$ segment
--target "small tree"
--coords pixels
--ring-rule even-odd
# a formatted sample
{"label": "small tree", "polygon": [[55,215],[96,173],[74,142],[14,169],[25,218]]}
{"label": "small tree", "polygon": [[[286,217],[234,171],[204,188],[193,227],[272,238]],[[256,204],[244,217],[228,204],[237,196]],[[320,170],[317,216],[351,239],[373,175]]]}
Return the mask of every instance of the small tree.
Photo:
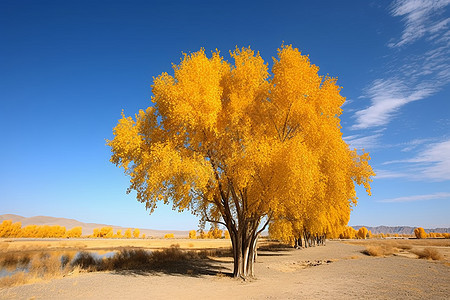
{"label": "small tree", "polygon": [[189,239],[196,239],[196,231],[195,230],[191,230],[190,232],[189,230]]}
{"label": "small tree", "polygon": [[134,238],[139,238],[140,232],[140,231],[137,227],[135,230],[134,228],[133,235]]}
{"label": "small tree", "polygon": [[414,233],[416,237],[416,238],[421,239],[423,239],[427,237],[427,232],[426,234],[425,230],[421,227],[414,229]]}
{"label": "small tree", "polygon": [[131,238],[132,236],[131,229],[130,228],[126,230],[124,234],[124,237],[127,238]]}
{"label": "small tree", "polygon": [[169,234],[165,234],[164,237],[165,239],[169,239],[174,238],[174,234],[172,233],[167,233]]}
{"label": "small tree", "polygon": [[366,238],[368,231],[366,227],[362,227],[358,230],[357,234],[356,234],[359,239],[366,239]]}
{"label": "small tree", "polygon": [[82,227],[74,227],[66,232],[66,237],[71,238],[77,238],[81,237],[82,233]]}

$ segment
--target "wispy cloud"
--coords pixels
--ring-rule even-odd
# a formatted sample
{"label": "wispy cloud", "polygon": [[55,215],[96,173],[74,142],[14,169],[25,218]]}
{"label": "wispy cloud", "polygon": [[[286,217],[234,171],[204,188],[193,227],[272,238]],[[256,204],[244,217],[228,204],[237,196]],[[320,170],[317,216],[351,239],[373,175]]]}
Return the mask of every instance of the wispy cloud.
{"label": "wispy cloud", "polygon": [[371,99],[371,106],[355,113],[357,123],[352,126],[353,129],[365,129],[371,127],[386,125],[397,111],[401,107],[407,103],[423,99],[433,94],[435,91],[432,86],[423,85],[419,86],[412,90],[407,87],[399,78],[391,78],[389,79],[378,79],[372,82],[366,92],[366,96]]}
{"label": "wispy cloud", "polygon": [[365,149],[372,149],[377,147],[379,143],[379,137],[382,137],[381,136],[380,132],[376,134],[367,136],[355,135],[347,136],[342,138],[350,145],[350,148]]}
{"label": "wispy cloud", "polygon": [[373,80],[364,91],[362,98],[370,99],[370,106],[355,112],[356,123],[350,128],[355,130],[383,126],[387,125],[399,112],[402,107],[411,102],[426,99],[439,91],[445,85],[450,82],[450,20],[445,13],[450,0],[398,0],[393,2],[390,8],[390,14],[394,17],[402,17],[404,28],[401,36],[398,41],[392,42],[388,45],[396,55],[405,47],[412,44],[420,39],[425,39],[427,45],[419,47],[420,51],[414,55],[403,56],[398,63],[393,58],[385,74],[396,74]]}
{"label": "wispy cloud", "polygon": [[377,201],[378,202],[390,203],[403,202],[425,201],[427,201],[441,199],[450,199],[450,193],[441,192],[443,193],[438,193],[422,195],[417,195],[401,197],[395,198],[385,199]]}
{"label": "wispy cloud", "polygon": [[376,179],[385,179],[400,178],[404,178],[409,176],[409,174],[395,171],[386,170],[376,169],[375,171],[376,175]]}
{"label": "wispy cloud", "polygon": [[401,37],[398,42],[389,44],[390,47],[400,47],[428,35],[428,39],[435,39],[439,37],[439,33],[446,31],[449,25],[450,19],[443,14],[443,10],[450,2],[450,0],[399,0],[393,2],[391,8],[391,15],[397,17],[403,17],[404,25],[405,26]]}
{"label": "wispy cloud", "polygon": [[[404,177],[408,177],[412,179],[428,179],[436,181],[445,181],[450,180],[450,139],[442,142],[432,144],[428,146],[416,156],[409,159],[388,161],[382,165],[402,164],[406,169],[410,168],[414,168],[414,172],[410,172],[396,173],[399,174],[404,174]],[[396,177],[402,177],[401,175]]]}
{"label": "wispy cloud", "polygon": [[431,138],[427,138],[425,139],[415,139],[406,143],[401,144],[404,148],[400,151],[404,152],[408,152],[411,151],[424,144],[424,143],[428,143],[434,140]]}

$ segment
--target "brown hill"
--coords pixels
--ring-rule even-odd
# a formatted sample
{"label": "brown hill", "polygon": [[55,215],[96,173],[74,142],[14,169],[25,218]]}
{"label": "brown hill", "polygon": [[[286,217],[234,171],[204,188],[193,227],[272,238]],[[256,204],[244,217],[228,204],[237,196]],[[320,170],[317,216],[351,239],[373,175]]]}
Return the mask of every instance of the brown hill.
{"label": "brown hill", "polygon": [[[119,226],[103,224],[91,223],[86,223],[82,222],[72,219],[51,217],[49,216],[44,216],[24,217],[19,215],[11,214],[4,214],[0,216],[0,223],[4,220],[11,220],[14,222],[21,222],[22,226],[33,225],[58,225],[66,227],[67,230],[78,226],[82,227],[83,235],[87,235],[92,234],[94,228],[100,228],[106,226],[111,226],[115,233],[118,229],[122,230],[122,233],[128,228]],[[168,233],[173,233],[175,237],[188,237],[188,231],[160,230],[147,229],[143,228],[139,228],[141,234],[146,234],[147,237],[162,237]]]}

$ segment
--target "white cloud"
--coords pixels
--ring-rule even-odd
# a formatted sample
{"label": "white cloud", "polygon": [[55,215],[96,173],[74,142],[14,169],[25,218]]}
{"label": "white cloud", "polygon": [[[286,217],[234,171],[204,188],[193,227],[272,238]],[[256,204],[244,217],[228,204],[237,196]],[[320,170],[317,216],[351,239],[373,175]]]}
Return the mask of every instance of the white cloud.
{"label": "white cloud", "polygon": [[386,125],[398,110],[399,108],[408,103],[426,98],[435,92],[434,87],[425,85],[418,86],[412,90],[407,87],[401,80],[394,78],[389,79],[378,79],[372,82],[371,86],[366,90],[366,97],[371,98],[371,106],[355,113],[357,123],[352,126],[352,129],[365,129],[371,127]]}
{"label": "white cloud", "polygon": [[391,15],[396,17],[400,16],[403,17],[404,25],[405,26],[400,40],[396,43],[390,43],[389,47],[400,47],[428,35],[429,40],[437,38],[439,33],[447,30],[449,22],[449,18],[439,17],[442,13],[447,5],[450,4],[450,0],[398,0],[393,2],[391,9]]}
{"label": "white cloud", "polygon": [[394,56],[384,72],[392,75],[374,80],[364,91],[363,98],[370,98],[370,106],[355,112],[356,123],[350,128],[358,130],[387,125],[403,106],[411,102],[421,100],[431,96],[436,93],[445,85],[450,82],[450,19],[445,13],[450,0],[397,0],[391,5],[390,12],[393,17],[401,17],[405,27],[398,42],[389,43],[389,47],[400,49],[404,46],[412,44],[420,38],[425,38],[426,46],[422,45],[415,50],[420,49],[419,53],[412,54],[408,56],[398,56],[398,49],[394,51]]}
{"label": "white cloud", "polygon": [[415,139],[406,143],[404,143],[401,145],[405,147],[400,151],[404,152],[408,152],[411,151],[424,144],[425,143],[427,143],[433,141],[433,139],[429,138],[425,139]]}
{"label": "white cloud", "polygon": [[[384,163],[384,165],[395,164],[404,164],[405,168],[410,168],[409,172],[406,171],[402,173],[408,178],[415,179],[427,179],[435,181],[445,181],[450,180],[450,139],[442,142],[432,144],[428,146],[416,156],[409,159],[388,161]],[[404,176],[396,176],[400,178]],[[402,174],[401,172],[396,174]]]}
{"label": "white cloud", "polygon": [[387,170],[382,170],[379,169],[375,170],[376,175],[375,179],[385,179],[400,178],[404,178],[410,176],[406,173],[398,172]]}
{"label": "white cloud", "polygon": [[443,193],[438,193],[422,195],[418,195],[401,197],[395,198],[385,199],[377,201],[378,202],[390,203],[401,202],[425,201],[427,201],[439,199],[450,199],[450,193],[441,192]]}
{"label": "white cloud", "polygon": [[355,135],[343,137],[344,141],[350,145],[350,148],[365,149],[372,149],[377,147],[379,142],[378,141],[379,137],[381,137],[380,133],[368,136]]}

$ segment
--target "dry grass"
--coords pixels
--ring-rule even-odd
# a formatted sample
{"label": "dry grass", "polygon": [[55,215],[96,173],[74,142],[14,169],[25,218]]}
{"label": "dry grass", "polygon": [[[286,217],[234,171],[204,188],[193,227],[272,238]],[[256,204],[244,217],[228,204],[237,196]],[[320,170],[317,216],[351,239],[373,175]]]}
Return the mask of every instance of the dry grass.
{"label": "dry grass", "polygon": [[390,245],[378,245],[376,246],[366,246],[366,249],[362,251],[362,253],[371,256],[388,256],[393,255],[393,254],[398,252],[398,249],[393,247]]}
{"label": "dry grass", "polygon": [[450,239],[369,239],[365,240],[348,240],[343,243],[355,245],[359,245],[370,246],[384,244],[391,245],[395,247],[400,248],[407,250],[417,246],[424,247],[450,247]]}
{"label": "dry grass", "polygon": [[0,256],[0,267],[11,272],[11,275],[0,278],[0,287],[6,287],[31,283],[76,274],[81,272],[104,271],[120,271],[124,270],[141,271],[155,271],[162,270],[172,265],[176,266],[183,262],[191,262],[213,256],[218,257],[231,255],[231,249],[222,249],[182,250],[178,244],[163,249],[150,251],[142,249],[130,248],[126,248],[116,252],[112,257],[104,258],[98,257],[99,252],[77,251],[30,251],[20,252],[16,251],[4,253]]}
{"label": "dry grass", "polygon": [[415,254],[421,259],[441,260],[443,260],[443,256],[442,255],[437,249],[431,248],[425,248],[422,250],[416,250],[410,251]]}
{"label": "dry grass", "polygon": [[11,286],[35,282],[63,276],[68,273],[71,269],[68,263],[72,258],[73,254],[69,253],[40,251],[32,254],[26,252],[24,253],[10,253],[2,255],[0,261],[0,268],[8,270],[12,274],[9,276],[0,277],[0,287]]}
{"label": "dry grass", "polygon": [[[448,260],[447,256],[450,251],[450,244],[448,240],[440,239],[420,240],[416,239],[400,240],[384,240],[370,239],[372,240],[358,241],[350,241],[346,243],[357,245],[362,245],[367,248],[361,253],[371,256],[381,256],[400,255],[411,258],[416,256],[423,259],[442,260]],[[443,254],[439,251],[443,251],[448,254]],[[425,246],[425,248],[421,247]]]}
{"label": "dry grass", "polygon": [[[160,267],[165,263],[205,258],[209,256],[231,256],[231,241],[227,239],[199,239],[195,240],[189,239],[79,239],[29,239],[1,238],[0,243],[0,269],[8,270],[12,275],[0,278],[0,287],[25,284],[74,274],[87,271],[138,269],[146,268],[150,270]],[[92,255],[89,251],[101,254],[113,251],[118,252],[113,257],[106,259],[100,259],[96,256]],[[178,245],[173,246],[174,240]],[[191,251],[183,251],[187,248]]]}

